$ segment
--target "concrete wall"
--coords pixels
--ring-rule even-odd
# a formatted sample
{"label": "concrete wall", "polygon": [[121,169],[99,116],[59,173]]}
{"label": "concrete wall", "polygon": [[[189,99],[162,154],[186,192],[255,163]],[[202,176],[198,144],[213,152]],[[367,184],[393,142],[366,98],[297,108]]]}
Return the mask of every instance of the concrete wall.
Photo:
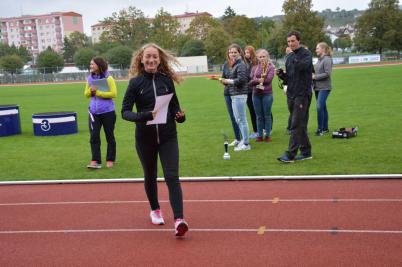
{"label": "concrete wall", "polygon": [[194,56],[192,57],[177,57],[177,59],[181,65],[180,67],[179,65],[179,70],[180,72],[193,73],[201,73],[208,72],[208,69],[207,56]]}

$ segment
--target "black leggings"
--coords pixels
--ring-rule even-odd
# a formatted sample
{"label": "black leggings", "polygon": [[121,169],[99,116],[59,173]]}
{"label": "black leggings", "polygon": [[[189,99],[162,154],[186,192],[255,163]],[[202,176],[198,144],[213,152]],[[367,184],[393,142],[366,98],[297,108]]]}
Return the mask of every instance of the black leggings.
{"label": "black leggings", "polygon": [[158,198],[157,179],[157,159],[159,154],[160,159],[166,183],[168,187],[170,204],[174,214],[174,219],[183,218],[183,202],[181,186],[180,184],[178,171],[179,167],[179,154],[177,137],[174,137],[160,144],[147,144],[137,139],[136,144],[136,149],[142,165],[144,173],[144,184],[146,193],[152,210],[160,209]]}
{"label": "black leggings", "polygon": [[107,142],[107,150],[106,161],[115,161],[116,157],[116,143],[114,133],[115,124],[116,120],[116,116],[115,111],[105,113],[101,114],[90,114],[89,117],[90,145],[91,143],[92,160],[100,163],[102,162],[101,157],[101,144],[100,133],[102,126],[103,126]]}
{"label": "black leggings", "polygon": [[253,132],[256,133],[257,131],[256,114],[254,108],[254,106],[252,100],[252,92],[251,92],[249,93],[248,94],[247,100],[247,104],[249,111],[251,120],[253,129]]}

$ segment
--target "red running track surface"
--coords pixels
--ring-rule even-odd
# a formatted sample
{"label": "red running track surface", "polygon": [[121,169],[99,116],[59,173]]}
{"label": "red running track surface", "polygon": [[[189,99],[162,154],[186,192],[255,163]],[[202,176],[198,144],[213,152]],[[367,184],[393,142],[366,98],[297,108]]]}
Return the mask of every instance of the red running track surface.
{"label": "red running track surface", "polygon": [[165,183],[159,183],[159,194],[166,221],[166,226],[153,226],[149,219],[149,205],[146,199],[142,183],[35,185],[0,186],[0,266],[204,266],[402,266],[402,180],[307,180],[303,181],[238,181],[216,182],[182,182],[185,213],[190,229],[184,239],[174,237],[172,213],[168,202],[167,189]]}

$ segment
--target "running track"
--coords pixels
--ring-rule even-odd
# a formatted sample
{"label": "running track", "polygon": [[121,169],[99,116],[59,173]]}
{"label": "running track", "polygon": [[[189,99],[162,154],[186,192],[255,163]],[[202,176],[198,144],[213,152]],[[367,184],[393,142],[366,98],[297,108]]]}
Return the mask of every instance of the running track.
{"label": "running track", "polygon": [[26,185],[0,185],[0,266],[209,266],[402,266],[402,180],[378,180],[217,181],[213,182],[183,182],[185,214],[191,229],[183,239],[174,238],[172,215],[167,199],[167,189],[165,183],[159,183],[159,195],[167,224],[163,226],[152,226],[148,217],[149,210],[142,183]]}

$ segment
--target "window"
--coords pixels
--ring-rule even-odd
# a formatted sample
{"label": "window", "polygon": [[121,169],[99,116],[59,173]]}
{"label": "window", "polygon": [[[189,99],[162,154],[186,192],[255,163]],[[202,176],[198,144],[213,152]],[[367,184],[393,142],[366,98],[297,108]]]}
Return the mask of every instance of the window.
{"label": "window", "polygon": [[78,17],[72,17],[72,23],[75,25],[79,24],[78,23]]}

